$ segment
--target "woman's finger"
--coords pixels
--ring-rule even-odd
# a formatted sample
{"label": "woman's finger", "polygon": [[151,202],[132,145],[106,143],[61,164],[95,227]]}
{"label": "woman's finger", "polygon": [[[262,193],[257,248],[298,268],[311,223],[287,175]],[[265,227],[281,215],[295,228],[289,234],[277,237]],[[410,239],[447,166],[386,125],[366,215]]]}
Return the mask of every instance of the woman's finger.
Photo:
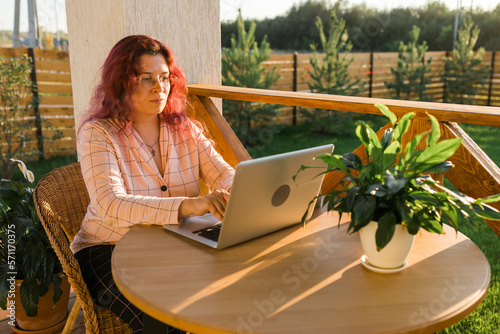
{"label": "woman's finger", "polygon": [[211,204],[212,204],[213,208],[214,207],[216,211],[223,215],[225,212],[225,202],[223,198],[222,199],[217,197],[215,197]]}

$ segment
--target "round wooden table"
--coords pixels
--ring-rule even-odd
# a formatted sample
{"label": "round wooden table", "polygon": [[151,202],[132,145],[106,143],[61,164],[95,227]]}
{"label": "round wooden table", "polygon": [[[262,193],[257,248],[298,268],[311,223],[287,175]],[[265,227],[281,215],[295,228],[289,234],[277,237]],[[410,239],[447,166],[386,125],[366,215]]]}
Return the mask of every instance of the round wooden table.
{"label": "round wooden table", "polygon": [[370,271],[362,266],[359,258],[363,255],[358,235],[346,235],[348,216],[337,226],[338,217],[336,213],[319,213],[303,228],[297,225],[225,250],[218,251],[173,234],[157,226],[136,226],[121,239],[114,251],[112,261],[113,275],[119,288],[128,299],[151,316],[178,328],[196,333],[358,333],[433,333],[457,322],[473,311],[485,297],[490,279],[490,267],[485,257],[475,244],[462,234],[446,226],[444,235],[431,234],[424,231],[417,235],[406,269],[394,274],[382,274]]}

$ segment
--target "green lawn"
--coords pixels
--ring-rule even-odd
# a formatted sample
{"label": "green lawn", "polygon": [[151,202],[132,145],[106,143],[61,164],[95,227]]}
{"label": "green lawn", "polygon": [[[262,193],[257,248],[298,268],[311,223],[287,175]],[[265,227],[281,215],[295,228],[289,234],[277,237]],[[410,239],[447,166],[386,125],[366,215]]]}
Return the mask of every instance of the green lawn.
{"label": "green lawn", "polygon": [[[484,223],[474,228],[467,226],[461,226],[460,230],[478,245],[486,256],[491,266],[491,281],[489,291],[485,300],[476,311],[462,321],[439,333],[456,333],[487,334],[500,333],[500,238]],[[265,139],[265,145],[249,148],[250,155],[254,158],[330,143],[335,143],[335,151],[339,154],[352,151],[359,146],[359,142],[354,133],[355,124],[351,125],[343,135],[319,135],[308,132],[306,126],[298,126],[272,127],[262,130],[261,137]],[[469,134],[497,165],[500,164],[500,146],[497,141],[500,136],[500,128],[468,125],[463,126]],[[27,163],[28,168],[35,172],[36,182],[49,171],[56,167],[76,161],[75,155],[50,159],[40,162]],[[370,121],[375,129],[383,124],[380,119],[371,117]]]}
{"label": "green lawn", "polygon": [[[488,259],[491,269],[491,279],[488,294],[486,298],[476,311],[457,324],[439,333],[469,333],[480,334],[500,333],[500,239],[485,222],[474,228],[470,226],[460,226],[460,231],[469,237],[482,251]],[[500,165],[500,145],[497,144],[500,137],[500,128],[483,126],[467,125],[461,125],[469,135],[492,160],[498,165]]]}

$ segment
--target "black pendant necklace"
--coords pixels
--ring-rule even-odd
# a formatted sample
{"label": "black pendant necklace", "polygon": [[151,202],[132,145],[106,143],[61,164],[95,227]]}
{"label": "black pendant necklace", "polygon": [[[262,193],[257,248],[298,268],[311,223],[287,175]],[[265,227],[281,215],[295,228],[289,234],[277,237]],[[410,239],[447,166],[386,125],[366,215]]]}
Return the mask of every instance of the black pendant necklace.
{"label": "black pendant necklace", "polygon": [[158,137],[153,145],[149,145],[143,141],[143,142],[150,150],[153,157],[157,154],[156,153],[155,147],[158,142]]}

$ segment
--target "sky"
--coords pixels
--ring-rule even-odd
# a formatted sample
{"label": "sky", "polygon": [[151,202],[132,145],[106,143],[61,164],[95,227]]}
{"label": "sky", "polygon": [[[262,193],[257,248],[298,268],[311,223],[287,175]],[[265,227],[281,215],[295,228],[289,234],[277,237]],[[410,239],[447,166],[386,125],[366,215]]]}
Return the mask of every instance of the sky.
{"label": "sky", "polygon": [[[279,15],[285,15],[292,6],[306,2],[306,0],[220,0],[220,12],[222,21],[232,21],[236,19],[238,11],[241,8],[243,19],[257,19],[272,18]],[[37,5],[39,25],[46,30],[54,32],[58,29],[60,30],[67,31],[65,11],[65,0],[37,0]],[[390,0],[386,1],[362,0],[347,0],[348,6],[356,5],[366,3],[368,7],[373,7],[381,10],[399,7],[408,7],[408,3],[413,7],[419,7],[426,4],[429,0]],[[13,30],[14,14],[14,6],[15,0],[0,0],[0,30]],[[449,9],[456,9],[458,1],[462,1],[462,6],[468,9],[472,6],[481,8],[485,10],[492,10],[497,6],[500,1],[484,0],[441,0]],[[20,31],[28,31],[27,10],[27,0],[21,0],[21,14]],[[335,0],[328,0],[333,4]]]}
{"label": "sky", "polygon": [[[67,30],[65,11],[65,0],[36,0],[37,6],[39,25],[49,31],[55,32],[57,28],[66,32]],[[0,30],[13,30],[14,20],[15,0],[0,0]],[[28,31],[27,6],[27,0],[21,0],[20,29],[22,31]]]}
{"label": "sky", "polygon": [[[255,19],[272,18],[277,16],[286,14],[289,9],[295,4],[305,3],[307,0],[220,0],[221,21],[231,21],[236,19],[238,13],[238,9],[241,8],[242,16],[245,19]],[[418,7],[423,6],[429,2],[428,0],[392,0],[384,1],[376,0],[347,0],[348,7],[365,3],[368,7],[376,8],[380,10],[389,9],[400,7]],[[485,10],[493,10],[500,2],[498,0],[440,0],[440,2],[445,4],[450,9],[456,9],[459,1],[461,1],[463,7],[469,9],[472,3],[473,8],[479,7]],[[329,3],[334,4],[335,0],[330,0]]]}

